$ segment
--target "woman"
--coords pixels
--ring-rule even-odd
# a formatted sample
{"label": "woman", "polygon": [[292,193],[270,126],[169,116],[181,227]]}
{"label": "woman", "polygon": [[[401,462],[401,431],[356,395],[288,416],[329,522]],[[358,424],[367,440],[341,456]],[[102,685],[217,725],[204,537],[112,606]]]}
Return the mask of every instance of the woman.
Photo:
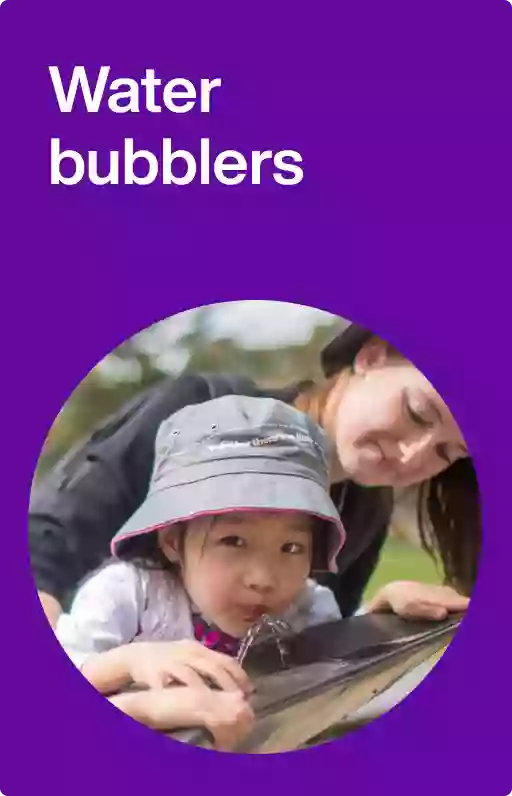
{"label": "woman", "polygon": [[[461,433],[445,403],[416,367],[370,332],[354,324],[333,339],[320,355],[325,378],[321,384],[303,383],[271,394],[307,413],[323,426],[333,441],[336,452],[331,465],[332,494],[347,533],[346,543],[338,558],[338,575],[325,577],[323,582],[333,590],[343,616],[350,616],[360,605],[364,589],[378,562],[393,510],[393,488],[419,484],[418,511],[423,547],[440,555],[449,588],[404,584],[398,598],[394,589],[392,602],[382,592],[372,610],[391,608],[401,615],[441,617],[449,610],[463,610],[475,579],[481,537],[479,498],[476,476]],[[82,578],[108,555],[111,538],[145,499],[151,476],[155,436],[161,421],[181,408],[229,392],[250,395],[270,395],[247,380],[213,379],[192,373],[166,380],[107,423],[33,491],[29,516],[29,546],[36,584],[47,617],[53,626]]]}

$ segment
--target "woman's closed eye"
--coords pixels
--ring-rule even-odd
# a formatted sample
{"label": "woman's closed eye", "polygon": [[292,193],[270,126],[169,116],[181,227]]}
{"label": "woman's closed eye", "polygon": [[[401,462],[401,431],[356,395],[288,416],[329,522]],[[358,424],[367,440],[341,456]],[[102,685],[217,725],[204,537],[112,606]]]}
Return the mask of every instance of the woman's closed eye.
{"label": "woman's closed eye", "polygon": [[[425,418],[414,410],[409,404],[407,407],[408,413],[412,421],[418,426],[425,428],[431,428],[434,424]],[[436,445],[435,449],[436,455],[442,460],[445,465],[452,465],[452,459],[446,445],[441,443],[441,444]]]}
{"label": "woman's closed eye", "polygon": [[415,408],[411,404],[410,399],[406,396],[404,396],[404,403],[407,415],[412,421],[416,425],[425,428],[432,426],[432,423],[430,419],[426,417]]}

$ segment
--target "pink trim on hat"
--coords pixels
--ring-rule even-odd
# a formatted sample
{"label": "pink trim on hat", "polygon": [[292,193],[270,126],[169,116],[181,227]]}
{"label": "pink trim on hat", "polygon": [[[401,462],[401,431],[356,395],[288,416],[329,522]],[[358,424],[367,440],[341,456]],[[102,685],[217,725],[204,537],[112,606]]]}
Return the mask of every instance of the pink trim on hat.
{"label": "pink trim on hat", "polygon": [[272,513],[300,513],[320,519],[333,525],[339,531],[339,542],[333,551],[328,551],[328,571],[337,573],[336,559],[346,540],[346,532],[343,524],[341,520],[337,521],[325,515],[314,512],[294,509],[274,509],[247,507],[240,506],[222,510],[197,512],[193,514],[178,518],[176,518],[171,521],[129,532],[123,535],[117,536],[113,539],[110,546],[111,554],[116,558],[115,547],[120,543],[136,536],[141,536],[171,527],[181,522],[190,521],[205,516],[217,516],[227,514],[240,512],[245,513],[265,512]]}

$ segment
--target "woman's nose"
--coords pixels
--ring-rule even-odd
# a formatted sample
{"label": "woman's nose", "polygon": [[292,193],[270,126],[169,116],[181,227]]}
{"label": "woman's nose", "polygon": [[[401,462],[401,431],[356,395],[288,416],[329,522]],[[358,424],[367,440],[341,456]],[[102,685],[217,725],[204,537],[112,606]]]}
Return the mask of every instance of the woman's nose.
{"label": "woman's nose", "polygon": [[419,438],[412,440],[398,442],[398,458],[401,464],[404,465],[410,464],[416,458],[421,455],[432,445],[434,436],[432,430],[424,433]]}

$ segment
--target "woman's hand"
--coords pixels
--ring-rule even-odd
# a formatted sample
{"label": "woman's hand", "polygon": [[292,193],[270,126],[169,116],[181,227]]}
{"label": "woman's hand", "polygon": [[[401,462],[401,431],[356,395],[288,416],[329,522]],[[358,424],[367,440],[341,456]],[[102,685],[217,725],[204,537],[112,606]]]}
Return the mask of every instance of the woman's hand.
{"label": "woman's hand", "polygon": [[404,618],[411,619],[418,619],[441,620],[447,617],[450,612],[462,612],[466,610],[470,600],[450,587],[407,581],[396,581],[388,584],[380,589],[366,607],[366,612],[392,612]]}
{"label": "woman's hand", "polygon": [[254,723],[253,711],[241,692],[214,691],[202,683],[200,688],[174,686],[163,689],[121,694],[108,700],[119,709],[136,720],[153,729],[163,731],[193,727],[204,727],[212,734],[216,749],[220,751],[230,751],[247,736]]}
{"label": "woman's hand", "polygon": [[253,689],[248,676],[236,660],[222,653],[209,649],[194,639],[172,642],[136,642],[125,647],[128,674],[133,683],[155,689],[160,689],[174,683],[192,687],[205,686],[204,676],[222,690],[228,692],[241,692],[245,694],[251,693]]}

